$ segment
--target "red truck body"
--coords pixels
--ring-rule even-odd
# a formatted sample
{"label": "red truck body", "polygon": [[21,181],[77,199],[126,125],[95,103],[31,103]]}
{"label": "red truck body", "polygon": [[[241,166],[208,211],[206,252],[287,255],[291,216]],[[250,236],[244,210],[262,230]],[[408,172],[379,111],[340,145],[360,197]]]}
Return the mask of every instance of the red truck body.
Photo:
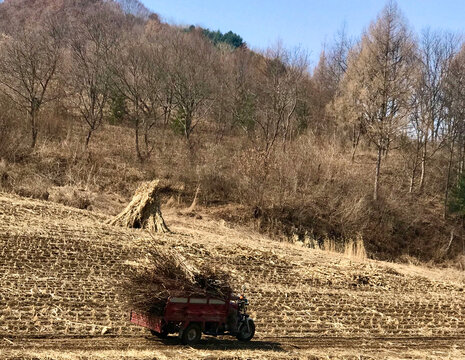
{"label": "red truck body", "polygon": [[164,324],[173,323],[182,323],[182,328],[186,328],[191,322],[201,323],[204,330],[207,323],[226,324],[230,309],[237,309],[237,305],[229,300],[224,300],[212,298],[186,297],[174,297],[168,299],[163,316],[157,316],[137,313],[131,310],[130,322],[161,333]]}
{"label": "red truck body", "polygon": [[226,299],[221,299],[209,297],[198,297],[170,297],[167,302],[162,316],[139,313],[131,311],[130,321],[135,324],[150,329],[153,334],[161,338],[165,337],[170,333],[178,333],[184,343],[192,344],[198,341],[202,333],[215,336],[228,334],[235,336],[242,341],[248,341],[253,337],[255,330],[255,325],[246,312],[248,301],[244,298],[231,296]]}

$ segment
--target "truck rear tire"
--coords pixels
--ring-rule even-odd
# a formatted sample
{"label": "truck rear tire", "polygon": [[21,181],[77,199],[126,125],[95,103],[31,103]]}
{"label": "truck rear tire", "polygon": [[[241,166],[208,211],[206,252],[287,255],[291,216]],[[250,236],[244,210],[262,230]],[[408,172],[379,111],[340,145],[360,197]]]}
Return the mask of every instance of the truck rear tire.
{"label": "truck rear tire", "polygon": [[244,322],[240,325],[239,330],[236,337],[239,341],[243,341],[245,342],[250,341],[253,337],[255,333],[255,325],[252,319],[251,319],[247,322],[249,322],[249,327],[248,327],[246,322]]}
{"label": "truck rear tire", "polygon": [[183,330],[181,339],[183,344],[188,345],[194,345],[199,342],[200,338],[201,338],[202,332],[200,325],[195,323],[191,323],[187,328]]}

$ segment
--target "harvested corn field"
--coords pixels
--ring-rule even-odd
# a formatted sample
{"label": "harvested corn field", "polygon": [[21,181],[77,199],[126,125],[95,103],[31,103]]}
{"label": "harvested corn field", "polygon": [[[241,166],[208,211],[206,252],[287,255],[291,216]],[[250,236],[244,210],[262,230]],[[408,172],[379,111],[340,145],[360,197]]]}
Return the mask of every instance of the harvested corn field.
{"label": "harvested corn field", "polygon": [[[304,248],[298,245],[277,243],[263,236],[213,220],[204,213],[201,219],[183,215],[167,208],[163,213],[172,233],[149,235],[144,230],[110,226],[107,216],[54,204],[0,193],[0,358],[69,359],[126,358],[130,359],[179,358],[311,358],[352,359],[403,358],[461,359],[465,357],[465,275],[460,272],[391,264],[367,260],[362,262],[336,254]],[[189,261],[200,266],[205,263],[229,273],[235,285],[245,285],[257,331],[251,343],[245,344],[226,338],[204,338],[196,350],[181,346],[174,337],[161,341],[152,337],[145,329],[131,325],[128,321],[128,310],[117,290],[127,265],[153,241],[161,249],[177,252]]]}

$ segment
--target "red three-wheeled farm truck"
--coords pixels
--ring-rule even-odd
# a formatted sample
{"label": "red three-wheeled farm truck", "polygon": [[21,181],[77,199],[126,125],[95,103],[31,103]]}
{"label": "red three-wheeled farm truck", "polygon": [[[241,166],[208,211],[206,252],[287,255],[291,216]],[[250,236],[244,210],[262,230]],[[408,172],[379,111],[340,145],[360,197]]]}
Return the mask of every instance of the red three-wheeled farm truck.
{"label": "red three-wheeled farm truck", "polygon": [[200,340],[202,333],[215,336],[220,335],[230,335],[234,336],[241,341],[247,341],[251,340],[255,332],[255,326],[253,321],[247,313],[248,301],[243,295],[239,296],[230,295],[226,299],[222,299],[210,297],[194,297],[190,296],[182,297],[169,297],[164,310],[163,316],[158,316],[131,311],[130,320],[133,323],[150,329],[153,335],[163,338],[167,337],[169,334],[178,333],[182,343],[192,345],[196,343]]}

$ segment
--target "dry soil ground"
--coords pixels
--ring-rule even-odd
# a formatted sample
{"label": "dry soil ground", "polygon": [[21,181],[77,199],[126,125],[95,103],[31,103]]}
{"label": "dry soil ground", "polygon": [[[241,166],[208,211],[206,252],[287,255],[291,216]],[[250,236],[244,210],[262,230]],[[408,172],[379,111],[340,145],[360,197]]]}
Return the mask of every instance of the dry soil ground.
{"label": "dry soil ground", "polygon": [[371,261],[358,261],[334,254],[286,243],[278,243],[244,229],[230,227],[205,215],[201,218],[182,214],[173,209],[165,210],[165,219],[174,233],[155,237],[155,242],[160,246],[178,251],[190,260],[211,262],[230,272],[237,284],[245,284],[257,330],[255,339],[247,345],[228,338],[208,338],[195,348],[181,346],[175,337],[163,342],[148,335],[147,330],[128,324],[128,310],[124,307],[116,289],[127,262],[142,252],[151,238],[144,231],[125,229],[106,225],[107,216],[45,202],[36,201],[0,193],[0,359],[116,359],[215,358],[336,359],[465,359],[465,273],[400,265]]}

